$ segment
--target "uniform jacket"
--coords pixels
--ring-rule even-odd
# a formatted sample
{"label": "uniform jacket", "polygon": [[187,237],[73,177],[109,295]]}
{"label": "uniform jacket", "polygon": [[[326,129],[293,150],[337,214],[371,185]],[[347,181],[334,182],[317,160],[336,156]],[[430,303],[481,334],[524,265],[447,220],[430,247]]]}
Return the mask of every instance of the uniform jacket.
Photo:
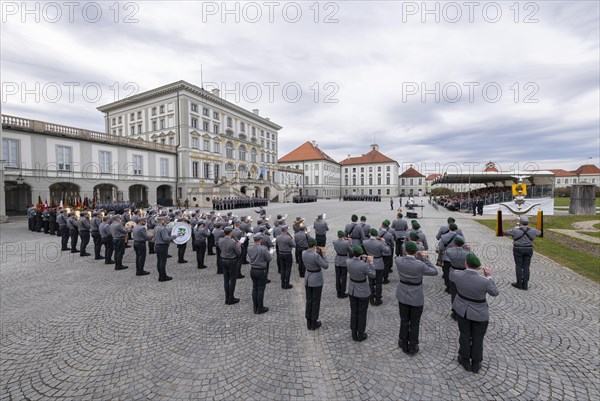
{"label": "uniform jacket", "polygon": [[312,287],[318,287],[323,286],[323,274],[321,269],[327,269],[329,265],[327,259],[313,250],[306,250],[302,252],[302,258],[304,265],[306,269],[305,276],[305,286]]}
{"label": "uniform jacket", "polygon": [[450,273],[450,280],[454,282],[456,286],[458,294],[455,298],[453,304],[454,311],[459,315],[467,319],[475,321],[489,321],[489,310],[487,302],[479,303],[465,300],[462,296],[475,300],[486,300],[486,294],[493,296],[497,296],[499,292],[494,282],[493,278],[480,275],[475,269],[458,270],[452,269]]}
{"label": "uniform jacket", "polygon": [[[400,279],[396,293],[396,297],[400,303],[413,306],[424,306],[424,298],[422,281],[424,276],[435,276],[439,273],[434,265],[427,258],[423,261],[417,260],[413,255],[407,255],[402,257],[400,256],[396,258],[396,264]],[[402,282],[421,283],[421,285],[409,285]]]}
{"label": "uniform jacket", "polygon": [[374,257],[373,264],[375,270],[383,270],[384,268],[383,256],[387,256],[391,255],[391,251],[389,246],[384,242],[383,242],[371,237],[363,242],[363,247],[367,254]]}
{"label": "uniform jacket", "polygon": [[334,250],[336,253],[335,262],[334,260],[335,266],[346,267],[346,261],[353,256],[353,252],[350,243],[346,240],[342,238],[337,238],[333,243]]}
{"label": "uniform jacket", "polygon": [[521,226],[504,232],[504,236],[510,236],[514,239],[513,247],[532,247],[534,238],[542,233],[536,229],[525,226]]}
{"label": "uniform jacket", "polygon": [[248,247],[247,254],[252,268],[259,268],[263,269],[267,267],[269,262],[272,260],[272,256],[266,246],[254,243]]}
{"label": "uniform jacket", "polygon": [[351,296],[359,298],[369,298],[371,295],[371,291],[367,277],[375,278],[376,274],[373,266],[357,257],[348,258],[346,262],[349,276],[347,292]]}

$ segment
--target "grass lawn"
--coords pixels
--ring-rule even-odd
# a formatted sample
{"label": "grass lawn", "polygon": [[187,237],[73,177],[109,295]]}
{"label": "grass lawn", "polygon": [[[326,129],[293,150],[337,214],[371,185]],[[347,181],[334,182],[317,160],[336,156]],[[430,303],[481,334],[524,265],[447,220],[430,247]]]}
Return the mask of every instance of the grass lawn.
{"label": "grass lawn", "polygon": [[[557,263],[569,268],[599,284],[600,284],[600,259],[578,251],[546,238],[537,238],[534,242],[534,250],[551,259]],[[586,217],[590,219],[598,218],[594,216],[549,216],[545,222],[545,229],[550,228],[563,228],[550,226],[551,222],[548,221],[551,217],[571,219]],[[479,223],[495,231],[495,220],[475,220]],[[566,224],[557,219],[554,224],[563,226]],[[508,228],[505,221],[505,229]],[[573,220],[577,222],[582,220]],[[533,222],[529,223],[533,226]]]}
{"label": "grass lawn", "polygon": [[[556,215],[552,216],[544,216],[544,228],[565,229],[575,229],[571,224],[575,222],[586,221],[600,220],[600,215],[585,215],[581,216],[567,215]],[[530,216],[530,225],[533,226],[537,220],[537,216]],[[508,217],[513,217],[511,216],[502,216],[504,221]]]}
{"label": "grass lawn", "polygon": [[600,232],[581,231],[580,231],[577,232],[579,233],[588,236],[598,238],[600,238]]}
{"label": "grass lawn", "polygon": [[597,224],[596,223],[593,227],[600,230],[600,223]]}
{"label": "grass lawn", "polygon": [[[570,206],[570,197],[556,197],[555,196],[554,201],[555,206],[566,206],[566,207]],[[595,203],[596,207],[600,207],[600,198],[596,197],[598,198],[595,198]]]}

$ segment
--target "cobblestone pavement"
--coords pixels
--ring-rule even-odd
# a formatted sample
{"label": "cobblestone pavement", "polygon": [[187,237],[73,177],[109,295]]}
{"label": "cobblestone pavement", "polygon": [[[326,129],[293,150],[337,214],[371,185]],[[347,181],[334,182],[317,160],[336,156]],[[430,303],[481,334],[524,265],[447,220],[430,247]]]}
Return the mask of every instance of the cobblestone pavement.
{"label": "cobblestone pavement", "polygon": [[[424,278],[426,304],[421,323],[421,353],[410,358],[397,348],[399,324],[398,307],[394,295],[398,279],[395,267],[390,284],[384,286],[384,305],[368,308],[368,340],[360,344],[352,341],[349,326],[349,301],[335,296],[333,263],[327,271],[321,307],[322,328],[307,332],[304,317],[304,288],[294,265],[293,290],[281,290],[276,269],[271,268],[273,283],[267,286],[265,305],[271,308],[264,316],[252,314],[250,278],[239,280],[236,294],[242,301],[235,306],[225,306],[221,276],[216,275],[215,257],[208,257],[209,269],[197,271],[190,245],[187,253],[188,264],[178,265],[175,257],[168,260],[168,271],[174,278],[171,282],[158,283],[154,254],[147,257],[149,276],[135,277],[132,248],[126,250],[127,271],[113,271],[114,267],[59,251],[58,237],[28,232],[24,222],[0,225],[2,260],[0,275],[1,371],[0,400],[121,400],[246,399],[263,400],[421,400],[599,400],[598,378],[599,286],[538,254],[534,255],[529,292],[510,287],[514,274],[510,239],[493,237],[493,232],[464,215],[453,215],[485,265],[492,266],[501,295],[490,300],[491,320],[485,341],[483,369],[476,375],[464,371],[456,361],[458,345],[458,325],[449,317],[450,297],[443,292],[442,276]],[[353,212],[366,215],[372,224],[393,216],[388,203],[321,201],[310,205],[274,204],[267,208],[268,213],[288,212],[291,218],[302,214],[310,223],[319,212],[326,212],[331,228],[328,243]],[[420,222],[431,240],[450,213],[427,207]],[[170,253],[177,255],[173,244]]]}

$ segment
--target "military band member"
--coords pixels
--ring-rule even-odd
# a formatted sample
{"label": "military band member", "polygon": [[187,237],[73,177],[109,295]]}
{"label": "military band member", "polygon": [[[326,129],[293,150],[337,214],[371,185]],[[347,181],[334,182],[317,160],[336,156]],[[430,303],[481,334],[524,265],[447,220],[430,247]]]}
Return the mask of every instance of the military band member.
{"label": "military band member", "polygon": [[99,229],[102,222],[101,218],[99,216],[99,212],[94,211],[92,214],[92,218],[90,222],[91,237],[92,237],[94,245],[94,252],[95,260],[105,259],[101,254],[101,250],[102,242],[100,233]]}
{"label": "military band member", "polygon": [[225,305],[232,305],[239,302],[239,298],[235,298],[235,292],[236,282],[238,275],[238,271],[239,265],[238,260],[241,255],[241,245],[238,240],[233,237],[233,229],[230,227],[225,227],[224,231],[225,236],[219,239],[219,246],[221,253],[223,272],[225,299]]}
{"label": "military band member", "polygon": [[42,211],[38,209],[34,209],[35,211],[35,231],[37,232],[41,232],[43,225]]}
{"label": "military band member", "polygon": [[[448,217],[447,222],[449,224],[444,225],[440,227],[437,234],[436,235],[436,239],[439,241],[443,235],[449,232],[450,231],[449,226],[450,224],[455,223],[456,223],[455,219],[452,217]],[[463,235],[462,231],[458,228],[456,231],[457,234],[463,236]]]}
{"label": "military band member", "polygon": [[303,225],[299,225],[298,230],[294,234],[294,239],[296,246],[295,251],[296,259],[298,263],[298,267],[299,277],[304,278],[306,269],[302,257],[302,253],[308,249],[308,243],[309,237],[306,231],[306,227]]}
{"label": "military band member", "polygon": [[219,240],[225,236],[225,234],[222,228],[222,222],[216,222],[215,227],[212,234],[213,234],[215,243],[216,252],[216,256],[217,274],[223,274],[222,262],[221,253],[219,246]]}
{"label": "military band member", "polygon": [[422,260],[417,260],[418,248],[414,242],[410,241],[404,246],[408,255],[396,258],[396,264],[400,280],[397,287],[396,296],[399,303],[399,312],[401,320],[398,345],[406,353],[410,355],[415,355],[419,350],[419,333],[420,319],[423,311],[424,299],[423,288],[422,284],[423,276],[436,276],[438,272],[434,265],[428,259],[426,254],[420,254]]}
{"label": "military band member", "polygon": [[267,247],[261,243],[265,237],[259,233],[254,235],[254,244],[248,248],[248,256],[250,260],[251,270],[250,275],[253,283],[252,296],[254,311],[255,314],[261,314],[266,312],[270,309],[264,306],[264,294],[266,286],[268,273],[267,272],[269,262],[272,260],[272,255]]}
{"label": "military band member", "polygon": [[[153,209],[148,209],[147,229],[152,229],[153,231],[156,226],[156,220],[157,216],[155,210]],[[155,254],[155,244],[153,241],[149,241],[151,242],[148,242],[149,254]]]}
{"label": "military band member", "polygon": [[329,230],[328,223],[323,219],[323,215],[319,214],[316,221],[314,222],[313,227],[315,231],[315,238],[317,242],[317,246],[322,247],[326,247],[326,235]]}
{"label": "military band member", "polygon": [[78,239],[77,217],[75,212],[68,212],[67,227],[69,234],[71,242],[70,247],[71,253],[75,253],[79,252],[76,247]]}
{"label": "military band member", "polygon": [[394,231],[395,237],[395,253],[396,257],[402,255],[402,245],[406,236],[408,228],[408,223],[403,217],[403,215],[400,211],[397,215],[397,219],[393,220],[391,227]]}
{"label": "military band member", "polygon": [[384,220],[378,234],[379,237],[383,238],[386,243],[390,249],[390,254],[384,254],[382,258],[384,264],[383,279],[382,284],[389,284],[389,275],[392,271],[392,267],[394,262],[394,252],[395,240],[394,231],[389,228],[390,224],[389,220]]}
{"label": "military band member", "polygon": [[347,275],[347,268],[346,261],[353,256],[351,241],[349,238],[344,238],[345,234],[343,230],[339,230],[337,233],[338,239],[333,242],[334,251],[336,252],[335,262],[336,284],[337,298],[345,298],[349,296],[346,292]]}
{"label": "military band member", "polygon": [[520,289],[527,290],[530,276],[530,265],[533,254],[533,242],[536,236],[542,235],[540,231],[534,228],[529,227],[529,219],[525,216],[521,216],[519,220],[519,227],[504,232],[504,236],[511,236],[513,240],[513,254],[515,262],[516,276],[516,282],[511,284],[514,287]]}
{"label": "military band member", "polygon": [[[269,251],[273,250],[272,254],[276,251],[273,249],[275,246],[272,241],[269,233],[267,229],[267,226],[259,226],[259,232],[263,237],[263,238],[261,242],[262,245],[266,246]],[[266,283],[271,283],[271,281],[268,277],[269,270],[270,266],[270,260],[267,264],[266,272],[267,276]]]}
{"label": "military band member", "polygon": [[44,234],[49,234],[50,226],[50,212],[47,208],[44,208],[43,212],[42,210],[42,218]]}
{"label": "military band member", "polygon": [[345,228],[345,236],[351,239],[353,246],[357,245],[361,246],[365,238],[364,232],[361,227],[358,223],[358,215],[351,215],[351,223],[347,224]]}
{"label": "military band member", "polygon": [[466,259],[466,270],[459,270],[453,269],[450,274],[450,280],[455,283],[458,296],[454,299],[453,306],[458,318],[459,335],[459,352],[458,361],[466,370],[475,373],[479,372],[483,358],[483,342],[489,320],[489,310],[486,298],[486,294],[497,296],[499,292],[494,282],[491,269],[483,267],[483,276],[478,273],[481,268],[481,261],[471,252]]}
{"label": "military band member", "polygon": [[281,233],[281,227],[285,225],[285,221],[283,220],[281,215],[277,215],[277,219],[274,223],[274,227],[272,233],[275,240],[275,247],[277,256],[277,262],[276,260],[278,273],[281,274],[282,272],[281,268],[282,264],[281,263],[281,258],[277,255],[279,255],[279,248],[276,240]]}
{"label": "military band member", "polygon": [[59,226],[59,233],[61,237],[61,251],[71,250],[68,246],[69,235],[69,231],[67,227],[67,223],[66,210],[61,209],[57,218],[57,222]]}
{"label": "military band member", "polygon": [[35,231],[35,207],[32,205],[27,208],[28,227],[30,231]]}
{"label": "military band member", "polygon": [[115,266],[115,270],[123,270],[129,267],[122,264],[125,250],[125,237],[127,232],[121,221],[122,220],[120,215],[115,215],[112,224],[110,225],[111,235],[113,240],[114,252]]}
{"label": "military band member", "polygon": [[194,211],[191,215],[189,223],[192,228],[191,232],[192,252],[196,252],[195,230],[197,226],[199,219],[195,217],[197,215]]}
{"label": "military band member", "polygon": [[351,319],[350,325],[352,333],[352,337],[354,341],[361,342],[369,338],[366,332],[367,314],[370,299],[372,294],[371,289],[367,282],[367,278],[374,278],[376,274],[373,265],[373,258],[370,256],[364,258],[362,246],[355,246],[351,249],[352,253],[347,256],[354,256],[346,261],[349,276],[348,293],[350,299]]}
{"label": "military band member", "polygon": [[322,269],[327,269],[329,265],[326,256],[326,249],[317,247],[316,239],[308,238],[308,249],[302,252],[302,257],[303,263],[306,269],[305,283],[306,301],[306,308],[305,315],[307,322],[307,326],[308,330],[316,330],[321,326],[321,322],[318,320],[319,316],[321,298],[323,286],[323,276]]}
{"label": "military band member", "polygon": [[157,255],[157,268],[159,275],[159,282],[163,282],[172,280],[172,277],[167,275],[166,270],[166,262],[168,255],[168,248],[171,241],[181,235],[170,235],[168,228],[166,227],[167,217],[163,216],[160,216],[156,219],[157,225],[154,230],[155,246],[155,251]]}
{"label": "military band member", "polygon": [[362,227],[364,233],[365,239],[369,238],[371,235],[371,226],[366,222],[367,220],[366,216],[361,216],[359,225]]}
{"label": "military band member", "polygon": [[86,248],[89,243],[90,239],[90,230],[91,226],[89,221],[87,212],[82,212],[77,222],[78,232],[81,239],[80,248],[80,257],[90,256],[91,254],[86,252]]}
{"label": "military band member", "polygon": [[103,218],[103,222],[100,225],[99,230],[101,237],[101,241],[105,248],[105,264],[116,264],[112,259],[114,248],[112,236],[110,226],[111,220],[111,216],[110,218],[108,215]]}
{"label": "military band member", "polygon": [[215,255],[215,238],[213,232],[213,231],[215,227],[214,221],[214,217],[215,217],[212,211],[208,218],[206,222],[206,229],[208,230],[209,234],[207,241],[207,251],[208,251],[207,255]]}
{"label": "military band member", "polygon": [[442,262],[443,278],[445,286],[445,292],[450,294],[450,285],[449,276],[451,265],[449,258],[445,254],[446,249],[451,246],[455,238],[458,234],[457,232],[458,228],[455,223],[450,223],[448,227],[449,231],[441,236],[436,250],[438,257]]}
{"label": "military band member", "polygon": [[146,257],[146,243],[152,239],[152,236],[147,234],[146,223],[146,217],[138,216],[137,220],[137,224],[133,230],[132,237],[133,237],[134,245],[133,245],[136,256],[136,276],[141,276],[150,274],[149,272],[144,270],[145,263]]}
{"label": "military band member", "polygon": [[[178,262],[176,263],[183,264],[188,263],[188,261],[184,259],[187,246],[187,242],[182,244],[177,244],[178,258]],[[179,222],[184,222],[188,223],[187,221],[180,217],[176,220]],[[180,216],[180,211],[177,211],[179,214],[175,214]]]}
{"label": "military band member", "polygon": [[57,212],[55,208],[51,208],[50,210],[49,219],[49,234],[52,235],[56,235],[57,228],[57,224],[56,220],[57,216]]}
{"label": "military band member", "polygon": [[424,246],[425,250],[428,250],[428,244],[426,236],[420,229],[421,227],[417,220],[412,220],[411,223],[411,227],[412,228],[407,231],[408,235],[411,232],[415,232],[417,233],[419,237],[419,241],[422,242],[423,246]]}
{"label": "military band member", "polygon": [[[253,232],[252,231],[251,226],[246,216],[242,216],[241,219],[240,228],[243,232],[245,236],[246,235]],[[247,252],[249,244],[249,241],[244,241],[243,245],[242,243],[242,247],[241,264],[243,265],[250,264],[247,260]]]}
{"label": "military band member", "polygon": [[194,230],[195,245],[196,251],[197,269],[204,269],[208,267],[204,264],[207,245],[207,240],[209,233],[206,228],[206,224],[204,220],[199,220]]}
{"label": "military band member", "polygon": [[[466,262],[466,258],[470,252],[471,249],[469,245],[465,245],[465,239],[460,235],[456,235],[453,241],[453,245],[447,248],[445,254],[450,263],[450,272],[453,270],[465,270]],[[450,280],[449,282],[451,298],[451,303],[453,304],[457,292],[455,283]],[[451,317],[455,320],[457,319],[456,312],[452,308]]]}
{"label": "military band member", "polygon": [[369,278],[369,284],[371,291],[371,304],[375,306],[381,305],[383,303],[382,298],[382,285],[384,268],[383,255],[391,255],[391,250],[383,238],[379,237],[377,229],[373,228],[371,231],[371,236],[363,242],[363,247],[367,255],[373,257],[373,265],[376,272],[376,277],[372,278]]}
{"label": "military band member", "polygon": [[237,273],[237,279],[245,278],[241,271],[241,268],[243,264],[242,256],[246,256],[245,250],[244,243],[248,242],[246,240],[242,241],[242,238],[246,238],[245,232],[241,229],[241,221],[234,221],[234,228],[232,232],[232,236],[240,245],[241,253],[236,260],[238,265],[236,269]]}
{"label": "military band member", "polygon": [[289,284],[290,280],[291,270],[293,262],[292,253],[292,248],[295,248],[295,242],[288,231],[288,226],[285,225],[280,227],[281,229],[281,234],[276,237],[276,244],[278,248],[278,260],[281,260],[281,287],[284,289],[289,289],[293,288],[293,285]]}

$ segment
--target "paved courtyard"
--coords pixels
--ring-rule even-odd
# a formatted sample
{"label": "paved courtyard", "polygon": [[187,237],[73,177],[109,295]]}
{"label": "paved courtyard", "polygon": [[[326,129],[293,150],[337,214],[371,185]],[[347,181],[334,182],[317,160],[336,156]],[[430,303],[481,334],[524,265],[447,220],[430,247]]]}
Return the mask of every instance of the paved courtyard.
{"label": "paved courtyard", "polygon": [[[397,347],[399,320],[395,291],[398,279],[395,267],[390,284],[384,286],[384,305],[368,308],[368,341],[353,343],[349,327],[349,300],[336,298],[333,262],[326,272],[321,309],[322,328],[316,331],[307,331],[304,317],[304,288],[294,265],[291,291],[280,289],[276,268],[271,267],[272,284],[268,285],[264,301],[271,311],[260,316],[252,313],[250,276],[238,281],[236,294],[242,301],[234,306],[224,306],[222,276],[217,276],[214,256],[208,258],[209,269],[198,270],[189,244],[186,265],[177,265],[176,257],[169,259],[167,269],[173,281],[158,283],[155,255],[148,255],[147,266],[151,276],[135,277],[133,249],[126,249],[126,271],[116,271],[102,262],[60,251],[59,238],[27,231],[26,222],[1,224],[0,315],[0,400],[174,400],[203,399],[226,400],[281,400],[296,399],[321,400],[598,400],[600,396],[599,373],[599,286],[537,254],[533,258],[530,291],[519,291],[510,286],[514,276],[510,239],[494,237],[493,232],[463,215],[453,214],[484,264],[493,268],[500,295],[489,300],[491,319],[485,342],[483,367],[479,374],[466,373],[457,363],[458,325],[449,316],[450,296],[443,291],[442,276],[424,278],[425,308],[421,325],[421,353],[410,358]],[[306,205],[274,204],[267,208],[268,214],[288,213],[290,218],[303,215],[311,224],[317,214],[326,211],[331,230],[328,238],[330,258],[334,258],[330,242],[352,213],[366,216],[373,225],[393,216],[388,203],[340,202],[331,200]],[[433,249],[435,234],[450,213],[426,206],[421,223]],[[171,254],[176,255],[175,245],[171,245]]]}

